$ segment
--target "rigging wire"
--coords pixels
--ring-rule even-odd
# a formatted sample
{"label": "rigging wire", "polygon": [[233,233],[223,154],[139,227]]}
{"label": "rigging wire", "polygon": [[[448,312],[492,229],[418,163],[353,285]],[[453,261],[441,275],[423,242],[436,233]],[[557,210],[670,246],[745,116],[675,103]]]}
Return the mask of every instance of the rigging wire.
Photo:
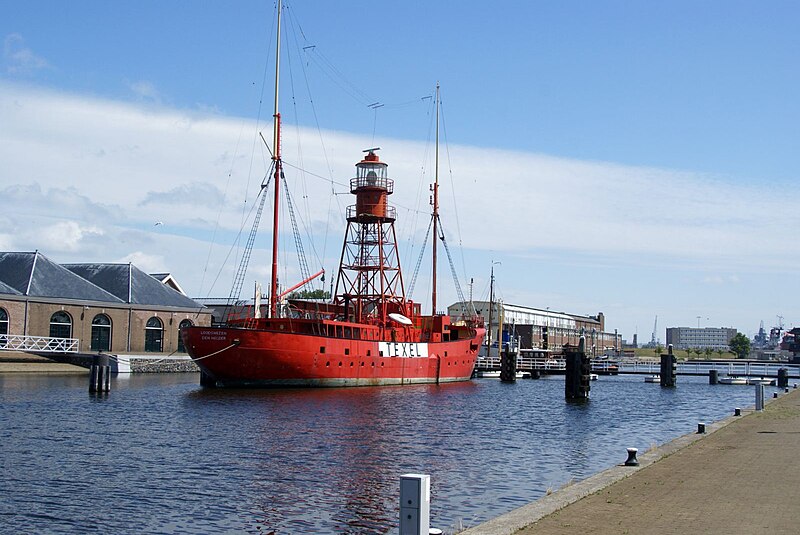
{"label": "rigging wire", "polygon": [[464,250],[458,209],[458,205],[456,201],[455,188],[455,181],[453,177],[453,172],[450,154],[449,145],[447,142],[447,131],[443,104],[440,99],[440,109],[442,121],[442,129],[445,140],[445,151],[447,156],[448,168],[448,173],[450,177],[450,183],[453,200],[453,207],[456,225],[456,231],[458,239],[458,243],[460,252],[463,275],[466,279],[467,275],[464,254]]}

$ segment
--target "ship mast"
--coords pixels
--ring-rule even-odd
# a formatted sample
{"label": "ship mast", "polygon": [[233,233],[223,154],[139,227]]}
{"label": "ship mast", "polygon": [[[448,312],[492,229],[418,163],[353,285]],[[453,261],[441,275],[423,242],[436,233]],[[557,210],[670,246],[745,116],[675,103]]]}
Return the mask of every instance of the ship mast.
{"label": "ship mast", "polygon": [[435,152],[435,181],[432,187],[433,192],[432,201],[433,208],[432,215],[432,228],[433,232],[432,255],[432,316],[436,316],[437,304],[437,251],[438,229],[438,189],[439,185],[438,181],[439,165],[439,113],[440,101],[439,84],[437,81],[436,90],[436,129]]}
{"label": "ship mast", "polygon": [[278,237],[280,180],[282,173],[282,163],[280,154],[281,148],[280,130],[281,122],[279,110],[279,100],[280,48],[282,0],[278,0],[277,27],[277,37],[275,71],[273,143],[274,181],[274,203],[273,226],[272,257],[272,274],[270,292],[270,317],[277,317],[278,285]]}

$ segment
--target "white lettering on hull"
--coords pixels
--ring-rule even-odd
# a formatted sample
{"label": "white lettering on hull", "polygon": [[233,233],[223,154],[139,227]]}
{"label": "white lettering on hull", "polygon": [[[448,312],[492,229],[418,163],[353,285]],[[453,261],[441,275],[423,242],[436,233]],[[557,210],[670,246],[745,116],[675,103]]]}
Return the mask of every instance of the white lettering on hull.
{"label": "white lettering on hull", "polygon": [[428,344],[424,343],[389,342],[379,342],[379,347],[380,355],[387,357],[416,358],[428,358]]}

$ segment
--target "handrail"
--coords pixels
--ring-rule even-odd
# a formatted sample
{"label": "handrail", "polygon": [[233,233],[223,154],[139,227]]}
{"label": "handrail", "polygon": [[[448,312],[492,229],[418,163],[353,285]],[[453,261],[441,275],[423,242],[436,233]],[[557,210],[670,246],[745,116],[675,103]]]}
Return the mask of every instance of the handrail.
{"label": "handrail", "polygon": [[79,339],[71,338],[47,337],[19,335],[0,334],[0,350],[15,351],[32,351],[61,353],[68,352],[79,352],[80,348],[80,343]]}

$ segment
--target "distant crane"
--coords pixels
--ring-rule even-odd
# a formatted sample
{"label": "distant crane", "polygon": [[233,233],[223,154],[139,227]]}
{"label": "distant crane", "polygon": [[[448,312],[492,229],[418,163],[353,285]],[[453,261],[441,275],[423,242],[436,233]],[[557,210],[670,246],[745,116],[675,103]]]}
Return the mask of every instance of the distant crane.
{"label": "distant crane", "polygon": [[656,347],[657,343],[658,343],[656,338],[657,328],[657,314],[655,317],[653,330],[650,343],[651,347]]}

